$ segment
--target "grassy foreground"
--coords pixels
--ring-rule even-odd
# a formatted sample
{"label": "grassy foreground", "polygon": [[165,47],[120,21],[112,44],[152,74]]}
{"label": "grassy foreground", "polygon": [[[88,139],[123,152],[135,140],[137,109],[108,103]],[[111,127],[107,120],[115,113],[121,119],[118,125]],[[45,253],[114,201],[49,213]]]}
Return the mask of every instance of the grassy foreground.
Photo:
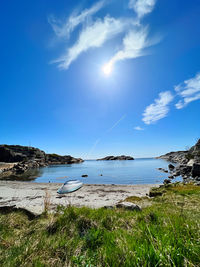
{"label": "grassy foreground", "polygon": [[53,214],[44,214],[37,219],[29,220],[27,216],[21,212],[13,212],[6,214],[0,214],[0,266],[200,266],[200,186],[178,184],[164,188],[153,190],[159,192],[157,196],[151,199],[146,198],[142,199],[133,197],[127,200],[146,206],[141,212],[131,211],[116,209],[111,210],[107,209],[96,209],[68,207],[68,208],[59,207],[57,213]]}

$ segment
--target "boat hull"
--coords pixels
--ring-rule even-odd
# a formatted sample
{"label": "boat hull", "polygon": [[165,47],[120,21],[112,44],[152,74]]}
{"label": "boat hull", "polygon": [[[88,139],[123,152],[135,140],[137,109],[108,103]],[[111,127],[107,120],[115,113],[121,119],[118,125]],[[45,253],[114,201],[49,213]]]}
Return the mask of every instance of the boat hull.
{"label": "boat hull", "polygon": [[71,193],[75,191],[76,191],[82,187],[83,183],[81,182],[77,183],[71,184],[65,184],[56,192],[59,194],[64,194]]}

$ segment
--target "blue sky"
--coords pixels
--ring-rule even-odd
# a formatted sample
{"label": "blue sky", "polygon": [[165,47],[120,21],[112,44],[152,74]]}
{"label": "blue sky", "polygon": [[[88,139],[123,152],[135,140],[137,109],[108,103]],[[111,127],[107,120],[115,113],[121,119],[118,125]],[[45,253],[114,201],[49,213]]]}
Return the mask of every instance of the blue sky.
{"label": "blue sky", "polygon": [[0,44],[1,62],[0,68],[1,96],[0,143],[28,145],[38,147],[49,153],[70,154],[77,157],[88,158],[95,158],[111,155],[127,154],[136,157],[156,156],[174,150],[181,150],[194,144],[200,133],[200,4],[199,0],[187,1],[148,0],[72,1],[58,1],[48,0],[38,1],[13,0],[0,2],[0,28],[1,40]]}

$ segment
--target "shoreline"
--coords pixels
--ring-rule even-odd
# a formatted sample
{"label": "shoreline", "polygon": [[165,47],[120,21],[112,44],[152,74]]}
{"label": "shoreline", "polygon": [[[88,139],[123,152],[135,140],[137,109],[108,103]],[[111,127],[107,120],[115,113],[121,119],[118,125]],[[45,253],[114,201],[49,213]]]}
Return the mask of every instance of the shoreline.
{"label": "shoreline", "polygon": [[125,185],[101,184],[84,184],[82,188],[75,192],[69,194],[61,195],[57,194],[57,191],[63,183],[39,183],[20,181],[9,181],[1,180],[0,185],[0,208],[3,207],[15,206],[16,208],[20,208],[25,209],[35,214],[41,214],[44,210],[44,205],[45,201],[49,201],[49,209],[53,211],[59,205],[65,205],[63,206],[71,205],[79,207],[87,206],[86,207],[94,208],[109,207],[115,205],[119,202],[125,200],[126,198],[131,196],[144,197],[149,194],[149,190],[153,187],[157,187],[161,184]]}

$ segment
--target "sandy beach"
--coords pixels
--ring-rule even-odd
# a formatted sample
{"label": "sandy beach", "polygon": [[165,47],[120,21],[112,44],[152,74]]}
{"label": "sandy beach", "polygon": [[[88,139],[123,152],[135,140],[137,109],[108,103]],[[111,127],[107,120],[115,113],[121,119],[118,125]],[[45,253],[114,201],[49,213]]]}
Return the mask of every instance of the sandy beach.
{"label": "sandy beach", "polygon": [[80,207],[85,206],[93,208],[98,208],[106,206],[112,206],[130,196],[137,196],[142,197],[149,193],[150,188],[156,186],[151,184],[141,185],[106,185],[84,184],[82,188],[75,192],[65,195],[58,195],[57,192],[58,188],[63,184],[53,183],[33,183],[29,182],[7,181],[0,181],[0,207],[7,206],[11,206],[15,205],[17,208],[24,208],[36,214],[41,214],[44,210],[44,201],[46,196],[49,196],[50,204],[50,209],[55,209],[59,205],[64,205],[66,206],[70,204]]}

